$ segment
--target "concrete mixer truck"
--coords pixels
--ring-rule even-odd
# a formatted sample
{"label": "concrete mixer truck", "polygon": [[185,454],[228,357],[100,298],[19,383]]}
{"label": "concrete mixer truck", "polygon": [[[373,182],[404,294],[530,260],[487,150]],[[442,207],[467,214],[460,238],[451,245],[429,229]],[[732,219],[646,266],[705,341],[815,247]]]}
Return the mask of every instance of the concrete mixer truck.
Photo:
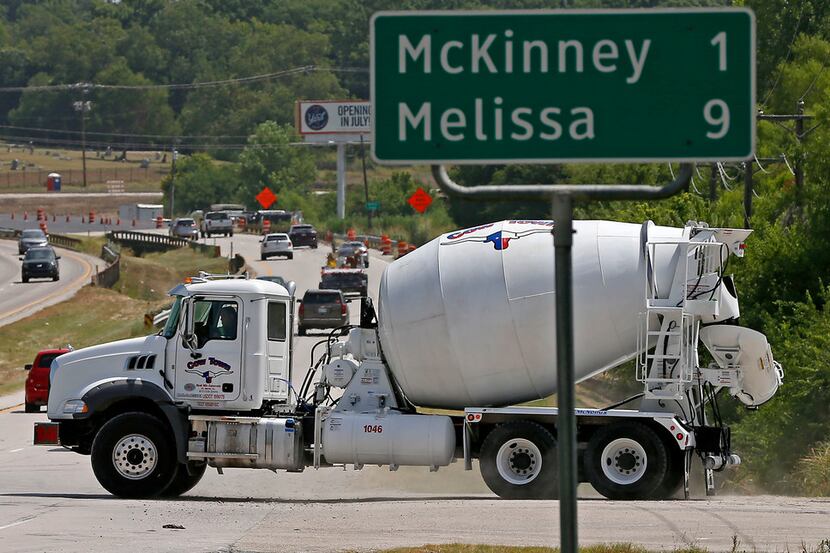
{"label": "concrete mixer truck", "polygon": [[[207,468],[255,468],[299,472],[309,467],[422,466],[433,472],[459,458],[469,470],[477,458],[483,479],[492,491],[503,498],[552,498],[557,496],[557,409],[524,404],[556,393],[554,263],[551,221],[511,220],[445,234],[388,266],[382,276],[377,311],[369,298],[363,298],[359,324],[349,327],[347,338],[324,338],[311,351],[311,367],[301,380],[293,375],[294,284],[204,276],[170,290],[175,302],[166,327],[157,335],[108,343],[65,354],[52,362],[48,422],[35,424],[35,444],[58,444],[91,457],[92,470],[102,486],[119,497],[176,496],[195,486]],[[695,453],[710,473],[741,462],[732,450],[729,430],[718,417],[716,394],[722,390],[752,409],[772,398],[784,376],[763,335],[737,325],[739,310],[735,284],[726,271],[728,258],[742,255],[749,231],[713,228],[697,222],[678,228],[599,221],[577,221],[573,245],[575,373],[580,381],[631,360],[643,391],[629,401],[604,409],[578,408],[579,477],[611,499],[665,498],[680,492],[687,480]],[[701,363],[700,341],[708,352]]]}

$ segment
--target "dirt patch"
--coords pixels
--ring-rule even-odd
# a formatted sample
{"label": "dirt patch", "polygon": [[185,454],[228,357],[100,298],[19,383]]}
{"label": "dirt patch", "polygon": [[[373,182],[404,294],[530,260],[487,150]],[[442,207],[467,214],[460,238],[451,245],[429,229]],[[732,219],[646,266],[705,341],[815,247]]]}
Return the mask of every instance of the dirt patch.
{"label": "dirt patch", "polygon": [[125,204],[146,203],[161,203],[161,197],[151,198],[144,196],[126,194],[122,195],[90,196],[86,197],[76,196],[63,196],[27,198],[2,198],[2,212],[15,213],[19,218],[24,211],[28,211],[30,219],[34,220],[37,208],[44,208],[48,217],[54,214],[61,218],[67,214],[78,220],[82,215],[87,216],[90,210],[95,210],[97,215],[105,215],[116,216],[120,206]]}

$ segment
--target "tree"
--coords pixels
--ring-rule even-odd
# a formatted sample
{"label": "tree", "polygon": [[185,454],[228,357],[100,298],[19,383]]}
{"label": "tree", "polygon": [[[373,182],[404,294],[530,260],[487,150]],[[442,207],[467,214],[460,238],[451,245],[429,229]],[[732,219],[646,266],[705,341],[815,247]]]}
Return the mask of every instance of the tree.
{"label": "tree", "polygon": [[225,203],[232,199],[239,185],[239,171],[237,165],[227,164],[217,164],[209,155],[201,153],[191,156],[183,157],[178,161],[175,175],[168,175],[162,182],[165,205],[170,205],[170,197],[171,185],[175,185],[175,204],[176,214],[185,214],[198,209],[207,210],[212,203]]}
{"label": "tree", "polygon": [[267,121],[257,126],[255,132],[248,138],[248,145],[240,156],[240,172],[242,181],[237,192],[237,198],[242,202],[250,202],[265,185],[276,191],[294,191],[306,196],[316,176],[316,169],[311,155],[305,148],[292,145],[298,138],[293,128],[287,125],[282,126],[272,121]]}

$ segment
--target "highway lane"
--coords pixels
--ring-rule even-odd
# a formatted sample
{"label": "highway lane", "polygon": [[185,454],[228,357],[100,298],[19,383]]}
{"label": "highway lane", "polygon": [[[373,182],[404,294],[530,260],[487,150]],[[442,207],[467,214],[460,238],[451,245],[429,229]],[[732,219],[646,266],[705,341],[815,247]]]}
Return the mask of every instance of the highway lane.
{"label": "highway lane", "polygon": [[60,257],[60,280],[54,283],[50,280],[40,279],[30,280],[28,284],[21,281],[21,264],[18,253],[17,242],[10,240],[0,240],[0,326],[19,320],[47,306],[61,302],[74,295],[80,288],[89,283],[96,264],[103,266],[103,261],[87,255],[60,248],[54,248]]}
{"label": "highway lane", "polygon": [[[0,549],[4,551],[108,551],[138,546],[143,551],[331,551],[454,542],[535,545],[558,545],[558,504],[553,501],[500,501],[484,487],[477,469],[468,473],[459,462],[432,474],[427,469],[403,468],[394,473],[385,468],[307,470],[300,475],[228,468],[221,476],[211,469],[195,489],[177,500],[129,501],[110,497],[96,482],[87,458],[58,448],[32,447],[31,428],[34,420],[45,420],[45,414],[26,414],[17,408],[0,414]],[[735,535],[744,550],[773,551],[794,550],[830,537],[830,500],[771,497],[720,497],[690,501],[612,502],[598,499],[588,486],[580,486],[580,538],[583,543],[630,541],[658,549],[694,544],[716,551],[729,551]],[[260,274],[279,274],[298,282],[298,293],[317,285],[325,250],[298,249],[294,260],[259,261],[256,237],[238,235],[232,239],[234,250],[243,254]],[[321,336],[297,337],[294,382],[302,380],[312,344]],[[369,267],[371,294],[377,294],[378,280],[386,263],[376,256]],[[227,254],[232,240],[217,239]],[[165,524],[181,525],[185,529],[164,529]]]}

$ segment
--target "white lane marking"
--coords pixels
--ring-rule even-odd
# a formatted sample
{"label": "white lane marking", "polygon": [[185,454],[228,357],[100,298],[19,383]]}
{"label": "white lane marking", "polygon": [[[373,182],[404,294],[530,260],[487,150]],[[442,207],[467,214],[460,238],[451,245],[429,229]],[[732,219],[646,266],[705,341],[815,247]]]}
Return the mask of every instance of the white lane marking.
{"label": "white lane marking", "polygon": [[28,517],[27,517],[17,521],[0,527],[0,531],[19,525],[27,523],[35,519],[37,515],[33,515]]}
{"label": "white lane marking", "polygon": [[19,449],[10,450],[10,453],[14,453],[22,451],[25,448],[17,448]]}

